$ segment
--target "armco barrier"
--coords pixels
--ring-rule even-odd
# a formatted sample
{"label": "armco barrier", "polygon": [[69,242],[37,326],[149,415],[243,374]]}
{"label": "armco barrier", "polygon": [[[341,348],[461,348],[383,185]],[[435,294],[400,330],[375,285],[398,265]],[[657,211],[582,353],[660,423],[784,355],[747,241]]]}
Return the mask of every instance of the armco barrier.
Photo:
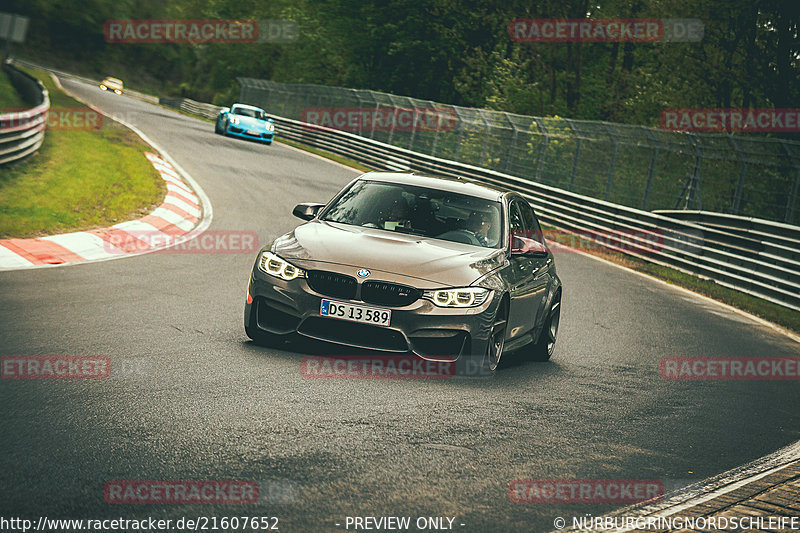
{"label": "armco barrier", "polygon": [[[443,176],[466,178],[516,190],[527,197],[543,222],[568,231],[612,236],[624,234],[632,246],[640,245],[641,251],[617,248],[612,238],[602,245],[649,262],[666,266],[704,278],[710,279],[721,285],[754,295],[795,310],[800,310],[800,261],[797,257],[797,249],[776,253],[775,244],[759,240],[728,227],[682,220],[675,216],[649,212],[581,195],[511,175],[418,153],[354,134],[274,116],[278,136],[348,157],[377,169],[393,170],[406,168]],[[220,108],[183,99],[172,99],[162,103],[188,111],[199,106],[214,115]],[[759,221],[761,230],[772,226],[766,221]],[[653,246],[653,236],[657,237],[657,246]]]}
{"label": "armco barrier", "polygon": [[160,104],[179,109],[183,111],[211,119],[215,119],[222,107],[210,104],[198,102],[185,98],[160,97],[157,102]]}
{"label": "armco barrier", "polygon": [[48,92],[39,81],[14,67],[11,63],[6,61],[2,68],[8,75],[13,85],[25,100],[35,107],[23,111],[0,114],[0,165],[19,160],[33,153],[42,145],[45,135],[47,116],[50,106]]}
{"label": "armco barrier", "polygon": [[465,107],[369,90],[237,77],[240,87],[239,100],[264,108],[279,116],[346,131],[411,151],[527,179],[575,193],[642,210],[689,209],[728,213],[800,225],[800,142],[754,134],[739,135],[669,131],[647,126],[549,116],[529,116],[487,109]]}

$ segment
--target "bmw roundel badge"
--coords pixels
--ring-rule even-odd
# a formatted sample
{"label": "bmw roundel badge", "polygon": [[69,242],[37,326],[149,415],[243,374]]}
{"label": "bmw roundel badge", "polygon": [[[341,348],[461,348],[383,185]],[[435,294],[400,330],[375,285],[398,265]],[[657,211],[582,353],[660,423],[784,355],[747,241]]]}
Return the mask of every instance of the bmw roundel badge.
{"label": "bmw roundel badge", "polygon": [[358,277],[363,278],[365,278],[369,276],[370,275],[370,271],[367,269],[359,269],[356,273]]}

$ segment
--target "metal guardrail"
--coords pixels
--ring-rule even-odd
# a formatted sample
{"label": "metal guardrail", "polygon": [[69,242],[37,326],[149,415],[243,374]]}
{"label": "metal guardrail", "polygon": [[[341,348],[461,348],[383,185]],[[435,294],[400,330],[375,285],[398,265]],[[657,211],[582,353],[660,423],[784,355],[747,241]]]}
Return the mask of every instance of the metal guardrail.
{"label": "metal guardrail", "polygon": [[738,135],[678,132],[644,126],[550,116],[528,116],[487,109],[470,108],[368,90],[305,84],[293,84],[253,78],[236,78],[240,85],[239,101],[255,105],[286,118],[338,129],[419,153],[529,179],[572,192],[647,211],[662,209],[693,209],[748,216],[800,225],[800,142],[751,134]]}
{"label": "metal guardrail", "polygon": [[12,83],[26,101],[31,102],[34,107],[26,110],[0,114],[0,165],[19,160],[35,152],[43,144],[47,122],[47,116],[50,106],[48,92],[38,80],[17,69],[10,62],[5,61],[2,68],[8,75]]}
{"label": "metal guardrail", "polygon": [[725,230],[731,232],[760,241],[767,245],[773,244],[793,249],[794,253],[800,258],[800,226],[796,226],[763,220],[756,218],[704,211],[679,210],[654,211],[664,215],[686,221],[694,222],[704,226]]}
{"label": "metal guardrail", "polygon": [[[786,246],[737,231],[734,225],[723,226],[709,222],[704,224],[612,203],[496,171],[415,152],[351,133],[272,115],[276,125],[276,135],[353,159],[376,169],[391,170],[416,170],[442,176],[466,178],[516,190],[528,198],[542,222],[579,235],[623,236],[627,244],[621,244],[620,239],[600,239],[597,243],[607,248],[637,257],[648,262],[670,267],[767,300],[800,311],[800,260],[797,247]],[[183,99],[170,99],[161,102],[185,110],[200,109],[210,112],[221,108]],[[757,226],[762,233],[769,233],[769,228],[781,226],[791,239],[796,227],[759,220]]]}
{"label": "metal guardrail", "polygon": [[200,102],[185,98],[161,97],[157,100],[159,104],[179,109],[183,111],[205,117],[211,119],[216,119],[217,116],[222,107]]}

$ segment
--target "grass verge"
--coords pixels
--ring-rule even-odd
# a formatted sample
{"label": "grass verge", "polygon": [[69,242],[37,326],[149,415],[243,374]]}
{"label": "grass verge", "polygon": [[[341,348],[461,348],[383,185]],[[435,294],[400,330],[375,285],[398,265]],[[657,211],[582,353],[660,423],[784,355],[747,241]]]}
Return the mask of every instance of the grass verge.
{"label": "grass verge", "polygon": [[22,108],[28,108],[33,107],[26,104],[22,98],[13,86],[6,72],[0,69],[0,113],[6,113],[20,110]]}
{"label": "grass verge", "polygon": [[51,108],[45,140],[38,152],[18,163],[6,166],[0,174],[0,238],[38,236],[103,227],[145,215],[163,200],[166,190],[162,179],[143,154],[152,149],[134,133],[115,121],[102,116],[69,96],[56,86],[46,72],[32,69],[23,69],[43,82],[50,94]]}

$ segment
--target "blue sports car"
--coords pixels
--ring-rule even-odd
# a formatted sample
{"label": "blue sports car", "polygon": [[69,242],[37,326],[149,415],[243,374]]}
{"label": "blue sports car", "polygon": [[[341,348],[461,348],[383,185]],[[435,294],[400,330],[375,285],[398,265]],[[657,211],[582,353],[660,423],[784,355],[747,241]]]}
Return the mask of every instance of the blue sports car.
{"label": "blue sports car", "polygon": [[218,115],[215,126],[215,133],[259,141],[268,145],[272,143],[274,132],[274,126],[273,119],[268,118],[264,110],[253,106],[241,104],[235,104],[230,108],[223,108]]}

